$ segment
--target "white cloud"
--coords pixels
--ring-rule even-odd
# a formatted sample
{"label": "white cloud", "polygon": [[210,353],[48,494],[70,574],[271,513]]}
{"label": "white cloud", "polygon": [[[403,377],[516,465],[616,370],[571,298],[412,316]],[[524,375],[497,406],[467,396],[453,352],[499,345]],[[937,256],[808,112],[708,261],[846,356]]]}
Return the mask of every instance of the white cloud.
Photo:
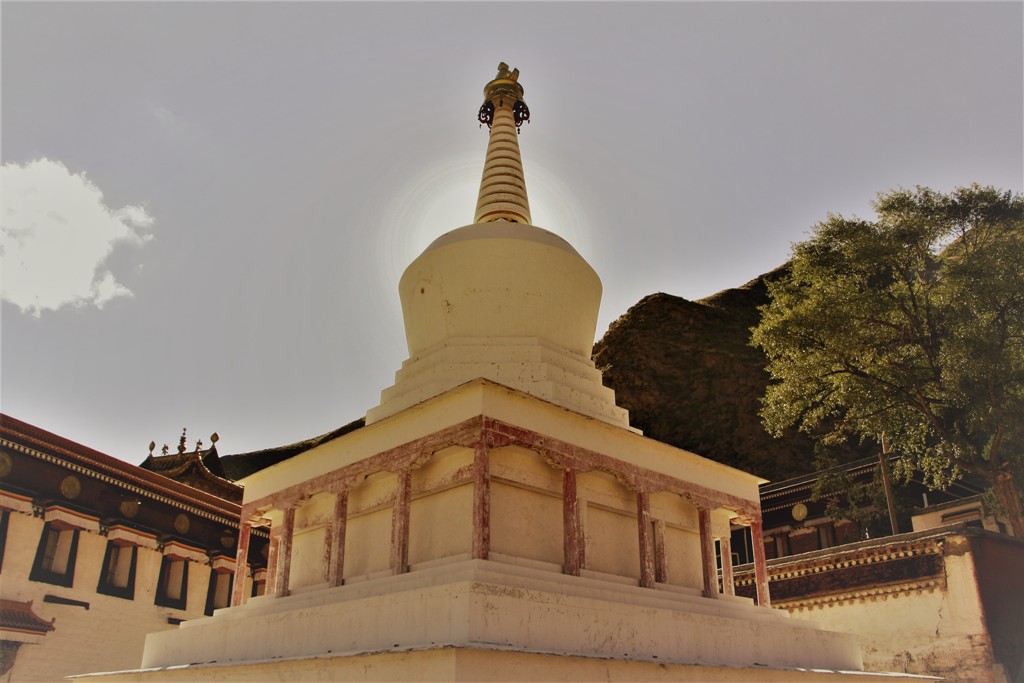
{"label": "white cloud", "polygon": [[56,310],[66,305],[79,306],[93,305],[100,308],[112,298],[133,295],[105,266],[106,259],[117,244],[142,244],[152,237],[140,231],[153,225],[153,220],[144,207],[129,205],[113,210],[105,204],[102,191],[82,173],[72,173],[60,162],[42,158],[23,165],[9,163],[2,166],[2,225],[0,229],[0,262],[2,266],[2,298],[37,317],[45,310]]}

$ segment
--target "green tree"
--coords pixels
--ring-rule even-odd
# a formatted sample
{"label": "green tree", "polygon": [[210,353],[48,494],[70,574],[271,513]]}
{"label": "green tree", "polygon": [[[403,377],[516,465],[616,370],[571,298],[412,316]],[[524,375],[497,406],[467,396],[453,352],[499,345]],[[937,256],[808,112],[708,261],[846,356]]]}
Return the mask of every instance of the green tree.
{"label": "green tree", "polygon": [[790,276],[769,284],[770,303],[762,308],[762,321],[753,331],[752,343],[764,349],[773,381],[763,398],[761,415],[769,431],[776,434],[793,425],[829,444],[853,438],[880,441],[884,434],[907,466],[921,469],[932,486],[941,488],[968,471],[987,477],[1016,537],[1024,537],[1024,515],[1020,484],[1024,479],[1024,198],[1018,194],[975,185],[945,195],[923,187],[881,194],[873,204],[878,220],[847,219],[834,214],[814,227],[812,238],[793,247]]}

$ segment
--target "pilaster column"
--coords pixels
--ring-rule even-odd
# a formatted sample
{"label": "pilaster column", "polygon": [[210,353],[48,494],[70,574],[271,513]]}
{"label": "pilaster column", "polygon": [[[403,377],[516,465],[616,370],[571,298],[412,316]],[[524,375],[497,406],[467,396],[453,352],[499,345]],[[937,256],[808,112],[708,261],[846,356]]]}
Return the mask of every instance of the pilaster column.
{"label": "pilaster column", "polygon": [[640,563],[640,587],[653,588],[655,584],[655,570],[654,549],[650,511],[650,494],[646,491],[638,491],[637,496],[637,515]]}
{"label": "pilaster column", "polygon": [[488,559],[490,543],[490,490],[489,467],[489,450],[485,442],[481,441],[474,444],[473,477],[473,536],[472,555],[473,559]]}
{"label": "pilaster column", "polygon": [[274,527],[272,524],[269,528],[269,537],[267,559],[267,572],[264,595],[274,595],[276,585],[277,565],[281,532],[280,527]]}
{"label": "pilaster column", "polygon": [[722,569],[722,593],[726,595],[735,595],[735,591],[731,547],[731,538],[727,536],[719,538],[720,553]]}
{"label": "pilaster column", "polygon": [[343,581],[345,542],[347,523],[348,490],[344,489],[336,493],[335,503],[333,516],[326,531],[327,557],[327,577],[328,585],[332,587],[341,585]]}
{"label": "pilaster column", "polygon": [[702,565],[703,589],[705,597],[717,597],[718,593],[717,580],[717,571],[714,548],[714,539],[712,535],[710,510],[703,507],[698,507],[698,516]]}
{"label": "pilaster column", "polygon": [[278,540],[274,576],[274,596],[279,597],[287,596],[289,584],[296,509],[296,505],[292,504],[284,512],[284,516]]}
{"label": "pilaster column", "polygon": [[563,538],[564,574],[579,576],[584,565],[585,557],[585,544],[582,533],[578,495],[576,471],[572,469],[565,469],[563,473]]}
{"label": "pilaster column", "polygon": [[655,570],[655,578],[658,583],[668,583],[669,579],[667,556],[665,544],[665,521],[660,519],[655,521],[654,526],[654,548]]}
{"label": "pilaster column", "polygon": [[757,599],[759,605],[770,608],[769,582],[764,547],[761,518],[750,520],[750,526]]}
{"label": "pilaster column", "polygon": [[411,486],[411,471],[408,467],[398,472],[393,510],[391,549],[391,568],[394,574],[406,573],[408,569],[408,556]]}
{"label": "pilaster column", "polygon": [[235,566],[230,606],[238,606],[242,604],[244,595],[244,585],[251,530],[251,524],[243,513],[240,522],[238,542],[236,552]]}

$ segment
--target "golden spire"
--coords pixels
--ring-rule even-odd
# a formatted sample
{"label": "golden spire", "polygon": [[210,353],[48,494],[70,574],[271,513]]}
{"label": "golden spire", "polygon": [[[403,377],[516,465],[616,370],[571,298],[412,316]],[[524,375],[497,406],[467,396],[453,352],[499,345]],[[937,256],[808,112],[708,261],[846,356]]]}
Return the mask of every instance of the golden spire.
{"label": "golden spire", "polygon": [[496,78],[484,87],[485,103],[481,106],[478,116],[479,121],[488,125],[490,133],[475,215],[474,223],[492,222],[499,220],[530,224],[531,218],[517,136],[522,123],[529,120],[529,111],[523,99],[523,87],[518,83],[519,69],[509,71],[508,65],[503,62],[499,64]]}

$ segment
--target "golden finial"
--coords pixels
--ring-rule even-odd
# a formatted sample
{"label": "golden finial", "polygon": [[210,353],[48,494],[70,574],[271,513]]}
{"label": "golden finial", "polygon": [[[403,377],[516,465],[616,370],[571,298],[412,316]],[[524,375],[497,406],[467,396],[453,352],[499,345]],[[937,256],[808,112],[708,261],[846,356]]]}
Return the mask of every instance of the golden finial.
{"label": "golden finial", "polygon": [[523,98],[524,91],[522,86],[518,83],[519,72],[518,68],[510,71],[507,63],[499,63],[496,77],[485,86],[483,92],[485,100],[478,113],[478,119],[481,124],[488,124],[489,130],[493,121],[495,107],[505,106],[506,98],[513,111],[517,131],[524,121],[529,122],[530,112]]}

